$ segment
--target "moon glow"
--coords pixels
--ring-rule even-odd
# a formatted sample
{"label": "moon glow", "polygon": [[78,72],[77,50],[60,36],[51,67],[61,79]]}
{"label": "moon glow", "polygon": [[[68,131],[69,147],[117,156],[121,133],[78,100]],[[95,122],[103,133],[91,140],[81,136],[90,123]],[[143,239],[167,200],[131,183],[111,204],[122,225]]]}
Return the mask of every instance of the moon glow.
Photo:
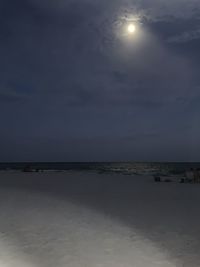
{"label": "moon glow", "polygon": [[136,30],[136,26],[133,24],[129,24],[127,27],[127,32],[130,34],[134,34]]}

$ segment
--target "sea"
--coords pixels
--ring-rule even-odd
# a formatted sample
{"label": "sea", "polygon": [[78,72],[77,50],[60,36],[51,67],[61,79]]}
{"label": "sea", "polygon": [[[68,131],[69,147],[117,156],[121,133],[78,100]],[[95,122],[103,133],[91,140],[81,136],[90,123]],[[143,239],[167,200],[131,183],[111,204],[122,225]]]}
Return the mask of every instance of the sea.
{"label": "sea", "polygon": [[107,173],[114,174],[118,173],[126,175],[146,175],[151,176],[151,175],[155,176],[159,175],[160,176],[175,176],[180,177],[184,175],[186,171],[190,170],[191,168],[196,169],[200,168],[200,162],[86,162],[40,162],[21,162],[15,163],[5,162],[0,164],[0,170],[14,170],[23,171],[26,169],[33,171],[60,171],[58,172],[65,171],[87,171],[99,173]]}

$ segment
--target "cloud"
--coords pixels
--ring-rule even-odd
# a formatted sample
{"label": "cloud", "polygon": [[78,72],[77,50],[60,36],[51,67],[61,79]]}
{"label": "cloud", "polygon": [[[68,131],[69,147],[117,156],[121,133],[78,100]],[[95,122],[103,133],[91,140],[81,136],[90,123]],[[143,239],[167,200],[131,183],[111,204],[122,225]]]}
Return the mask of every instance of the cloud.
{"label": "cloud", "polygon": [[[68,104],[94,104],[101,101],[111,103],[137,103],[142,103],[141,91],[145,100],[146,94],[150,97],[149,103],[157,103],[159,98],[168,98],[171,93],[180,94],[180,88],[184,91],[192,77],[191,72],[186,60],[171,54],[164,45],[155,40],[146,40],[137,54],[124,52],[129,57],[120,59],[113,51],[119,52],[121,48],[118,40],[115,39],[112,24],[116,25],[118,20],[128,19],[129,13],[134,10],[140,14],[150,12],[151,6],[147,1],[136,1],[134,5],[129,1],[102,2],[85,0],[85,1],[23,1],[19,4],[15,4],[11,9],[9,4],[5,4],[2,12],[11,16],[4,16],[4,24],[10,31],[10,39],[4,39],[6,45],[1,45],[1,56],[5,60],[4,71],[0,78],[4,80],[8,79],[30,82],[33,90],[42,96],[48,92],[65,98]],[[160,1],[153,1],[152,5],[156,13],[153,17],[160,16],[162,7],[167,6],[166,13],[180,5],[180,1],[174,1],[174,5]],[[158,26],[159,22],[154,22],[152,26],[154,36],[163,30],[163,25]],[[175,28],[181,22],[172,22]],[[171,28],[169,21],[164,28]],[[182,77],[182,71],[186,74]]]}
{"label": "cloud", "polygon": [[0,87],[0,102],[4,103],[7,102],[5,103],[12,102],[10,103],[15,102],[27,100],[31,97],[25,93],[21,92],[18,91],[13,88],[9,87]]}
{"label": "cloud", "polygon": [[[105,136],[117,136],[118,140],[125,139],[128,148],[128,139],[135,138],[135,130],[142,140],[147,139],[149,133],[162,132],[163,136],[167,136],[172,128],[173,134],[180,124],[180,132],[184,134],[184,117],[190,109],[186,119],[190,122],[195,111],[191,108],[193,102],[197,108],[198,90],[200,82],[198,77],[199,63],[198,56],[199,24],[198,10],[200,6],[199,0],[176,0],[172,1],[156,0],[119,0],[113,1],[101,0],[23,0],[19,1],[11,0],[0,1],[0,58],[0,100],[7,106],[6,113],[1,112],[1,118],[6,126],[4,132],[13,133],[17,130],[17,136],[30,136],[36,134],[47,137],[52,135],[59,139],[61,132],[69,144],[71,136],[78,135],[87,136],[91,139],[94,135]],[[128,44],[116,33],[123,25],[132,20],[136,20],[141,30],[141,37]],[[17,127],[12,115],[15,114],[17,121],[22,127]],[[187,47],[195,43],[196,48]],[[22,126],[28,123],[28,128]]]}
{"label": "cloud", "polygon": [[200,29],[199,29],[192,31],[188,32],[184,32],[179,35],[170,37],[168,40],[168,42],[173,43],[184,43],[192,41],[198,39],[200,39]]}

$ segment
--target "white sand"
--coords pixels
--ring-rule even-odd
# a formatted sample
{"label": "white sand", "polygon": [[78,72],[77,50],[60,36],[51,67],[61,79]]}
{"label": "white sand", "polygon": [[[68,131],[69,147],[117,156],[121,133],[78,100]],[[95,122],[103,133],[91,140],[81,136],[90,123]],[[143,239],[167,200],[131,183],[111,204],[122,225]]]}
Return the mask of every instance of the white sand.
{"label": "white sand", "polygon": [[152,179],[143,177],[133,177],[114,175],[102,175],[87,173],[82,174],[77,172],[67,173],[32,173],[0,172],[0,267],[31,267],[36,266],[47,267],[123,267],[185,267],[200,267],[200,217],[199,213],[200,195],[200,186],[196,185],[154,183]]}

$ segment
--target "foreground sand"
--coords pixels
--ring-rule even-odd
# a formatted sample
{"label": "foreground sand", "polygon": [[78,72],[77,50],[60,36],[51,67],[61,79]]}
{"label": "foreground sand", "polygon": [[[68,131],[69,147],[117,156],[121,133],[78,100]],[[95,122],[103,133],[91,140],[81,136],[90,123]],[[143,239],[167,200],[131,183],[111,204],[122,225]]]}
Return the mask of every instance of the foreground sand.
{"label": "foreground sand", "polygon": [[160,267],[185,266],[196,267],[200,266],[200,217],[199,213],[200,197],[200,186],[196,185],[154,183],[150,177],[140,177],[71,172],[26,173],[16,172],[0,172],[0,267],[31,267],[35,266],[82,267],[108,267]]}

